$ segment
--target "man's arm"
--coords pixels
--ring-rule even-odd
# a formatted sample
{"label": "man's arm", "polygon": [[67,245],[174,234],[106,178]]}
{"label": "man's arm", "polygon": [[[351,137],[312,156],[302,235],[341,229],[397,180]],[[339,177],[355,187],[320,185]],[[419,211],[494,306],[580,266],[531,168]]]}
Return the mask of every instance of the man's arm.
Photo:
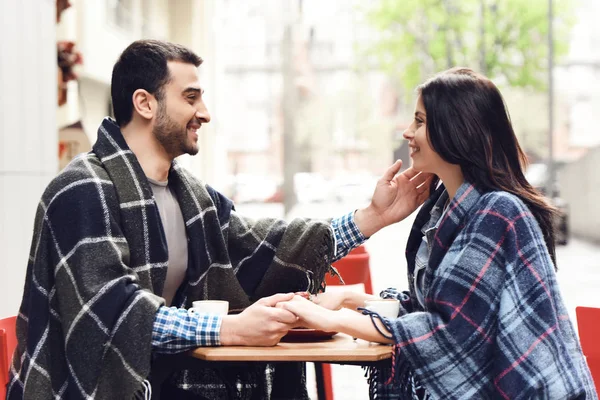
{"label": "man's arm", "polygon": [[335,244],[335,253],[333,257],[332,262],[338,261],[349,253],[353,249],[365,242],[366,238],[361,232],[355,222],[355,212],[351,212],[341,217],[331,220],[331,226],[334,232]]}
{"label": "man's arm", "polygon": [[212,314],[188,314],[187,310],[174,307],[160,307],[156,315],[152,336],[152,343],[153,351],[166,354],[177,353],[201,346],[235,345],[258,346],[273,346],[298,322],[296,316],[288,311],[274,307],[278,302],[291,300],[293,293],[276,295],[261,299],[238,315],[232,315],[220,316]]}
{"label": "man's arm", "polygon": [[198,313],[188,314],[187,310],[175,307],[167,307],[163,306],[158,309],[153,327],[152,336],[152,347],[154,352],[167,354],[178,353],[195,347],[206,346],[218,346],[221,344],[220,339],[220,331],[222,323],[222,317],[212,314],[200,314]]}

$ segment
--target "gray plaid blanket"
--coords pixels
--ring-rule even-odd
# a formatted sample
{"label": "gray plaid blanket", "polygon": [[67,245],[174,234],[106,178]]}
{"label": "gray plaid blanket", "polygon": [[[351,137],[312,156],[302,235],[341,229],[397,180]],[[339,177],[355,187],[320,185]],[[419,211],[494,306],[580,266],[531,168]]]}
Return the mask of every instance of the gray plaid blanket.
{"label": "gray plaid blanket", "polygon": [[[161,297],[168,263],[166,241],[152,191],[135,156],[127,146],[117,125],[111,119],[104,119],[92,152],[78,156],[48,186],[38,206],[23,298],[17,321],[18,344],[12,363],[7,399],[132,399],[142,391],[154,363],[160,364],[160,358],[152,359],[151,334],[156,311],[165,302]],[[227,299],[232,309],[247,307],[258,298],[280,292],[303,290],[316,292],[330,266],[334,243],[330,223],[297,219],[289,224],[273,219],[255,221],[244,219],[236,214],[230,201],[173,162],[169,179],[181,205],[189,240],[189,264],[186,279],[175,296],[174,304],[185,308],[198,299]],[[302,365],[284,365],[275,367],[263,366],[227,369],[182,371],[168,381],[173,387],[197,394],[199,398],[217,399],[230,397],[229,388],[237,388],[239,398],[306,398]]]}
{"label": "gray plaid blanket", "polygon": [[[593,382],[558,287],[555,271],[538,224],[528,208],[517,197],[505,192],[480,192],[472,185],[465,183],[458,190],[434,238],[429,262],[425,274],[425,310],[417,302],[414,287],[415,256],[422,241],[421,227],[429,220],[431,210],[444,190],[443,186],[424,204],[417,216],[407,246],[409,292],[384,291],[383,297],[397,297],[403,305],[402,316],[389,324],[395,343],[394,371],[371,371],[371,397],[379,399],[430,398],[443,399],[597,399]],[[385,385],[391,375],[394,379],[395,385]]]}

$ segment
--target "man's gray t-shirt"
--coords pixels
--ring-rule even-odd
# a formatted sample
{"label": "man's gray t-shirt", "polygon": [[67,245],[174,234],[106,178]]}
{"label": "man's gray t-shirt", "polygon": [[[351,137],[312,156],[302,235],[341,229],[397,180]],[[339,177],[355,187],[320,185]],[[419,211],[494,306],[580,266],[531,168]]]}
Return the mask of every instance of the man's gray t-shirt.
{"label": "man's gray t-shirt", "polygon": [[188,258],[188,245],[184,219],[177,199],[168,186],[168,181],[160,182],[148,178],[159,211],[167,242],[168,250],[168,265],[167,274],[162,296],[166,301],[166,305],[170,306],[177,290],[184,280],[187,268]]}

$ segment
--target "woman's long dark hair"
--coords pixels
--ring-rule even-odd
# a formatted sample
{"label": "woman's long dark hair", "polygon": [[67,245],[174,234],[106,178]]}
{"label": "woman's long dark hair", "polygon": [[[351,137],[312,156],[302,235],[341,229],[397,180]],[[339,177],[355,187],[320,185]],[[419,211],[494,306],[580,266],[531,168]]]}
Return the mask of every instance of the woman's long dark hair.
{"label": "woman's long dark hair", "polygon": [[430,145],[446,162],[460,165],[465,180],[484,192],[498,190],[509,192],[519,197],[528,207],[541,227],[546,245],[556,267],[554,233],[552,220],[556,211],[546,200],[543,195],[526,180],[522,169],[527,165],[527,159],[517,140],[501,93],[490,80],[468,68],[453,68],[435,76],[417,88],[424,104]]}

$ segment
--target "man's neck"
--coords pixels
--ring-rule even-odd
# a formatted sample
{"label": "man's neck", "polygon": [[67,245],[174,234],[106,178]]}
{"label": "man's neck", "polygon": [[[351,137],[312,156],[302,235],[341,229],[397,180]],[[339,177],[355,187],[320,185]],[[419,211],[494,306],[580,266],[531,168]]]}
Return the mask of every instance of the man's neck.
{"label": "man's neck", "polygon": [[156,181],[166,181],[168,178],[168,173],[173,159],[167,154],[162,146],[158,142],[150,130],[143,127],[138,127],[133,122],[120,129],[128,146],[137,158],[146,176]]}

